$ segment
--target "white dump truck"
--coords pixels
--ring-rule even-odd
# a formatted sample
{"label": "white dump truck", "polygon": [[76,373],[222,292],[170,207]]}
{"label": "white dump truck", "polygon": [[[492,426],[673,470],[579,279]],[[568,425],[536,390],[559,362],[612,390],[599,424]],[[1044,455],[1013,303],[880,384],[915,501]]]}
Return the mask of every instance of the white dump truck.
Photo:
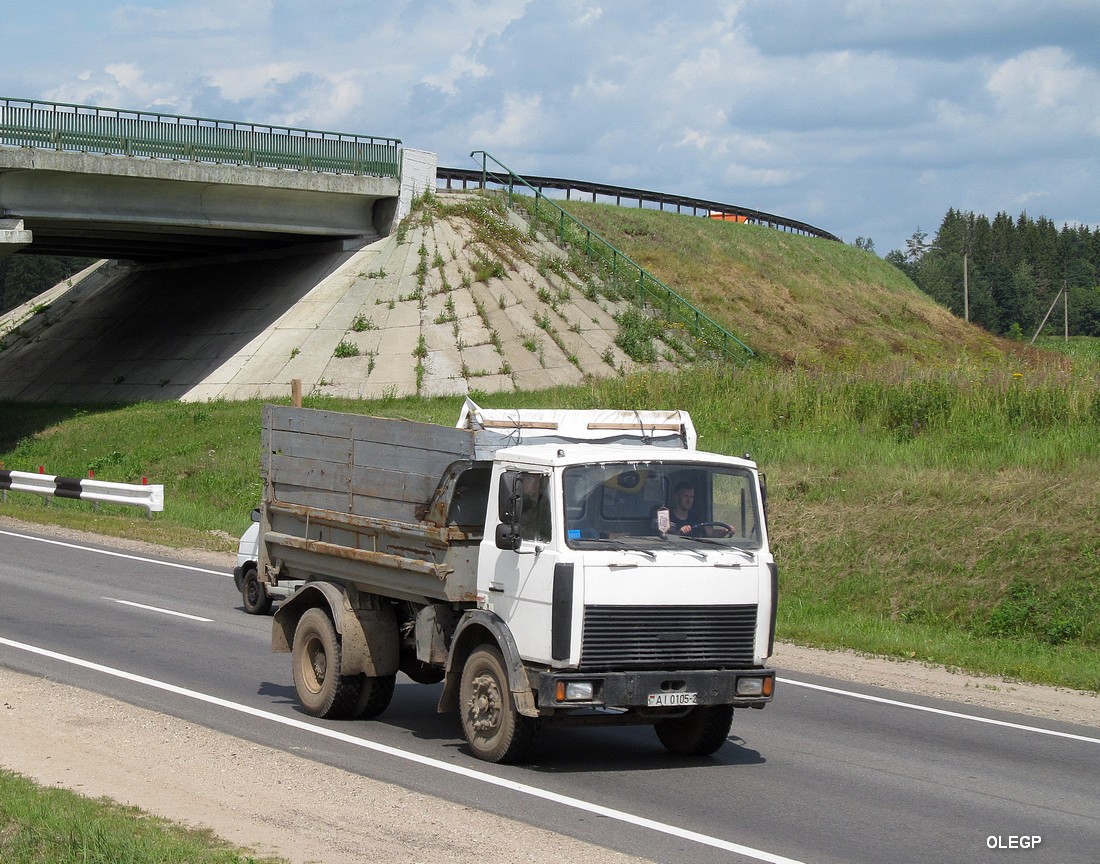
{"label": "white dump truck", "polygon": [[265,593],[282,599],[273,620],[272,650],[291,653],[294,685],[304,711],[321,718],[378,716],[389,705],[399,670],[418,683],[443,684],[437,710],[458,712],[468,745],[476,757],[493,762],[519,761],[529,752],[541,724],[649,724],[669,751],[690,755],[713,754],[728,738],[734,707],[762,708],[773,699],[774,671],[764,665],[773,648],[778,573],[768,545],[764,478],[751,460],[698,451],[692,419],[682,411],[482,409],[468,400],[455,427],[300,408],[265,405],[263,429],[264,496],[260,511],[257,574]]}

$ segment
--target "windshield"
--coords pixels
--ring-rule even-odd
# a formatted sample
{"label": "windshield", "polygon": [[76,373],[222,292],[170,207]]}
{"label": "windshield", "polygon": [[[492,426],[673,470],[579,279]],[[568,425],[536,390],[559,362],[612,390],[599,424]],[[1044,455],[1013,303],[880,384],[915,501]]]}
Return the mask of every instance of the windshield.
{"label": "windshield", "polygon": [[672,543],[678,544],[731,546],[751,550],[762,547],[761,515],[753,472],[730,466],[655,462],[588,465],[566,468],[563,475],[567,544],[572,548],[634,548],[651,549]]}

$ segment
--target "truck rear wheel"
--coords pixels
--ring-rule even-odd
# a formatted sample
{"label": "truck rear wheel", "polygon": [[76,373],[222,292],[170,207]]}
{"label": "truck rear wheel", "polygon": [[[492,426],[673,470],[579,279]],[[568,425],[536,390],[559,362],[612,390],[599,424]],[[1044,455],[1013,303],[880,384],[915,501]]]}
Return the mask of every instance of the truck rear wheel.
{"label": "truck rear wheel", "polygon": [[660,741],[669,751],[681,755],[710,755],[717,751],[727,739],[731,727],[734,709],[731,705],[697,706],[684,716],[657,721],[654,728]]}
{"label": "truck rear wheel", "polygon": [[360,675],[343,676],[339,674],[341,665],[341,645],[333,622],[321,608],[310,608],[304,612],[295,629],[292,650],[292,670],[297,695],[304,710],[312,716],[331,719],[347,717],[355,709],[360,692]]}
{"label": "truck rear wheel", "polygon": [[482,646],[471,653],[464,666],[460,686],[460,709],[462,726],[467,741],[475,756],[489,762],[515,762],[521,760],[532,748],[538,729],[538,719],[519,714],[509,687],[503,656],[495,646]]}
{"label": "truck rear wheel", "polygon": [[365,719],[370,719],[378,716],[386,710],[392,698],[395,687],[396,675],[379,676],[373,677],[362,674],[360,688],[353,716]]}

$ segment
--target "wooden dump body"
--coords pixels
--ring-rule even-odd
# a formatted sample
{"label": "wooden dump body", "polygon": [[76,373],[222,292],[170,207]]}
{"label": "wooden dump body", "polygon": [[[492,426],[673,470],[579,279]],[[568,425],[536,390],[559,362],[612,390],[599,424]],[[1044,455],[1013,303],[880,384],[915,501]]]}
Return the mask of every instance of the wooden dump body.
{"label": "wooden dump body", "polygon": [[286,580],[324,579],[354,583],[358,590],[421,603],[435,601],[472,602],[476,599],[477,552],[484,526],[489,471],[485,465],[474,466],[474,432],[464,429],[351,414],[266,405],[262,438],[265,491],[261,522],[260,577],[273,585]]}

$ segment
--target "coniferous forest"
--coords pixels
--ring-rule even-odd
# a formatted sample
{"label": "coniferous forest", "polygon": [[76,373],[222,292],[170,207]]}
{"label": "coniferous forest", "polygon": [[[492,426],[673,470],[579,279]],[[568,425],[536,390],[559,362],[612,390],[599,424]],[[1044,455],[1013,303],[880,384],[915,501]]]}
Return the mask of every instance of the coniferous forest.
{"label": "coniferous forest", "polygon": [[1043,333],[1062,333],[1066,317],[1063,290],[1068,293],[1068,324],[1070,336],[1100,336],[1100,229],[1093,231],[1087,226],[1064,225],[1060,230],[1047,217],[1032,218],[1023,213],[1015,220],[1003,211],[993,218],[950,208],[933,239],[918,229],[907,242],[907,249],[891,251],[885,258],[908,274],[918,287],[960,317],[964,317],[964,255],[970,320],[991,332],[1008,337],[1030,339],[1049,312]]}

